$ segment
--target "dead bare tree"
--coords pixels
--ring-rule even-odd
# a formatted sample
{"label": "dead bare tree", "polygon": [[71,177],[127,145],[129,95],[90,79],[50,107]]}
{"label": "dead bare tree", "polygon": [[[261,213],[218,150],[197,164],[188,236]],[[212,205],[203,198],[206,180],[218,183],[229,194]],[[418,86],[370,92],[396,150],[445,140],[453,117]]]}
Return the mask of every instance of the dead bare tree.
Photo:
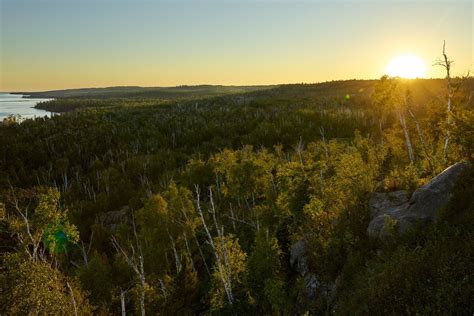
{"label": "dead bare tree", "polygon": [[183,231],[184,241],[185,239],[185,244],[188,256],[190,261],[191,267],[194,272],[197,272],[192,255],[189,245],[186,233],[184,232]]}
{"label": "dead bare tree", "polygon": [[179,273],[181,269],[181,262],[180,262],[176,246],[174,239],[170,233],[168,229],[167,228],[167,232],[170,239],[172,245],[173,253],[175,261],[176,273]]}
{"label": "dead bare tree", "polygon": [[[447,106],[446,113],[447,111],[446,126],[446,133],[443,150],[444,156],[446,161],[448,159],[449,151],[449,146],[451,134],[451,131],[455,125],[455,121],[453,112],[454,108],[453,100],[457,93],[463,85],[465,81],[471,78],[469,70],[466,75],[462,76],[459,78],[453,78],[451,72],[454,61],[448,58],[445,47],[446,42],[444,40],[443,45],[443,57],[437,61],[434,65],[443,67],[446,71],[447,93]],[[468,106],[470,102],[472,97],[473,92],[471,91],[470,95],[467,102]]]}
{"label": "dead bare tree", "polygon": [[[118,254],[121,254],[137,276],[139,280],[140,284],[140,303],[141,315],[144,316],[145,314],[145,291],[146,281],[144,267],[144,261],[141,243],[140,243],[137,232],[134,217],[132,213],[132,224],[135,241],[135,246],[129,239],[129,245],[130,251],[126,251],[120,244],[116,237],[112,235],[111,239],[112,243]],[[138,253],[136,253],[135,247],[137,248]]]}
{"label": "dead bare tree", "polygon": [[[87,267],[89,263],[89,254],[91,250],[94,233],[92,231],[88,247],[87,248],[82,240],[80,242],[81,245],[79,246],[78,244],[79,249],[80,249],[83,261],[84,266],[86,266]],[[79,264],[75,261],[74,260],[70,260],[70,263],[76,267],[76,268],[80,268],[81,265]]]}
{"label": "dead bare tree", "polygon": [[[191,231],[195,242],[198,249],[200,255],[203,261],[204,266],[209,276],[211,276],[210,270],[208,266],[200,244],[195,233],[194,229],[191,230]],[[182,212],[187,222],[189,222],[190,221],[186,213],[186,211],[183,207]],[[186,236],[185,237],[186,239]]]}
{"label": "dead bare tree", "polygon": [[83,258],[84,263],[87,267],[89,261],[88,258],[89,258],[89,254],[91,250],[92,243],[93,241],[94,233],[92,230],[91,235],[89,241],[89,246],[88,244],[87,251],[82,239],[81,242],[81,248],[80,246],[82,256]]}
{"label": "dead bare tree", "polygon": [[454,96],[455,89],[452,83],[451,72],[451,67],[454,61],[449,59],[446,52],[446,41],[443,41],[443,58],[437,61],[434,65],[440,66],[444,68],[446,72],[447,90],[447,119],[446,134],[444,142],[443,151],[445,159],[447,160],[450,137],[450,133],[452,122],[452,111],[453,109],[452,100]]}

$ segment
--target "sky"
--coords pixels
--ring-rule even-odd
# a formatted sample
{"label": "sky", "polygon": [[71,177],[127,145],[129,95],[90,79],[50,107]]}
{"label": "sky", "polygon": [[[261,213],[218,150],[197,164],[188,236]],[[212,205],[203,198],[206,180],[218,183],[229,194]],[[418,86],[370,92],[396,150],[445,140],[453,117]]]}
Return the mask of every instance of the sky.
{"label": "sky", "polygon": [[403,54],[417,55],[428,67],[427,77],[443,77],[442,68],[431,66],[440,54],[445,39],[448,55],[455,60],[454,73],[461,74],[474,69],[473,1],[455,0],[446,1],[414,0],[410,1],[388,0],[373,1],[353,0],[340,1],[258,0],[168,0],[0,0],[0,91],[37,91],[70,88],[118,86],[166,86],[203,84],[248,85],[312,82],[347,79],[371,79],[381,77],[392,59]]}

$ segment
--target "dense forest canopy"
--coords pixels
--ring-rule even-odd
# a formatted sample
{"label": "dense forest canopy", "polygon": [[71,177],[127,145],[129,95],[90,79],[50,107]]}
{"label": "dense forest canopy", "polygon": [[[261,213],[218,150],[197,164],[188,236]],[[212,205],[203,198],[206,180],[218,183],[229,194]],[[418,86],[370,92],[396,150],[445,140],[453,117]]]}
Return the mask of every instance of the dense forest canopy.
{"label": "dense forest canopy", "polygon": [[[20,122],[8,118],[0,126],[0,264],[0,313],[11,314],[37,313],[44,314],[118,314],[124,311],[136,314],[305,314],[469,314],[473,312],[474,280],[474,247],[472,240],[474,221],[474,169],[468,168],[456,185],[453,197],[433,226],[416,227],[403,237],[395,232],[384,240],[369,239],[366,231],[370,218],[368,203],[371,192],[402,190],[413,191],[454,163],[474,159],[474,79],[453,78],[449,86],[446,79],[410,80],[384,77],[379,80],[356,80],[268,87],[181,87],[163,90],[123,88],[38,93],[31,96],[56,97],[38,107],[64,114]],[[306,246],[307,264],[317,280],[314,293],[290,263],[292,246],[304,240]],[[447,111],[448,100],[453,106]]]}
{"label": "dense forest canopy", "polygon": [[25,94],[29,97],[38,98],[94,98],[98,99],[109,98],[137,98],[174,99],[195,97],[209,97],[221,95],[243,93],[267,89],[273,86],[232,86],[210,85],[201,85],[191,86],[183,85],[174,87],[133,87],[129,86],[117,87],[95,88],[72,89],[36,92],[18,92],[21,94]]}

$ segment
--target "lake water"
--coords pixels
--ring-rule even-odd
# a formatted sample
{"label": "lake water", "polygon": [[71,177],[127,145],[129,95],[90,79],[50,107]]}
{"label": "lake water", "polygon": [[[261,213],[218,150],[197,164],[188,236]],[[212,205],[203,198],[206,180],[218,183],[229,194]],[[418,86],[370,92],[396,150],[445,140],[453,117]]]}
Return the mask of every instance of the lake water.
{"label": "lake water", "polygon": [[34,107],[36,104],[42,101],[47,101],[52,99],[33,99],[23,98],[23,95],[19,95],[6,93],[0,93],[0,123],[5,118],[12,115],[20,117],[20,121],[22,119],[38,117],[51,116],[52,113],[44,110],[36,109]]}

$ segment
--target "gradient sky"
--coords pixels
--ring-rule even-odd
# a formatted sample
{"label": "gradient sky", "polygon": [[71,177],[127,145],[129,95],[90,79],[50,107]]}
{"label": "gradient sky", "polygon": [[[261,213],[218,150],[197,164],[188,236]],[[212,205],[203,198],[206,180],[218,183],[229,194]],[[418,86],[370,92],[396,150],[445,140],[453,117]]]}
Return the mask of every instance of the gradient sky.
{"label": "gradient sky", "polygon": [[430,66],[440,56],[443,40],[447,40],[448,54],[456,61],[454,72],[459,74],[473,68],[474,41],[472,20],[474,15],[473,1],[452,0],[445,2],[422,0],[408,2],[392,0],[368,1],[289,1],[177,0],[171,1],[133,0],[0,0],[0,91],[31,91],[69,88],[114,86],[119,85],[168,86],[186,84],[223,84],[244,85],[326,81],[335,79],[376,78],[382,76],[390,60],[400,54],[411,53],[421,57],[429,67],[428,77],[443,77],[442,69]]}

